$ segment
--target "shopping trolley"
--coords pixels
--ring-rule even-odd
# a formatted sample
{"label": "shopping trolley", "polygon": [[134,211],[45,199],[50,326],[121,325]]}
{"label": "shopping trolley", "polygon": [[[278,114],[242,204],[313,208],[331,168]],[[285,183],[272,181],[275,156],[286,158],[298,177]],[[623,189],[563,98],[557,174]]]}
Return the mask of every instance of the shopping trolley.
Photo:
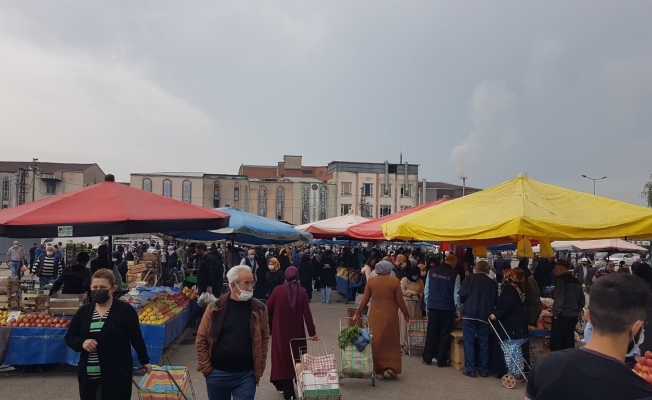
{"label": "shopping trolley", "polygon": [[502,383],[505,388],[511,389],[515,387],[517,382],[527,381],[525,370],[526,365],[529,371],[531,368],[525,359],[522,348],[523,344],[528,343],[528,339],[511,339],[503,325],[499,320],[496,320],[500,326],[506,338],[507,339],[503,340],[491,320],[488,320],[489,324],[500,341],[501,347],[504,354],[504,360],[506,364],[507,373],[502,378]]}
{"label": "shopping trolley", "polygon": [[[371,379],[372,386],[375,386],[375,376],[373,368],[373,361],[372,346],[370,342],[361,353],[353,344],[347,345],[341,352],[339,368],[339,373],[340,379],[347,378]],[[370,336],[373,342],[373,336],[366,317],[361,317],[359,321],[350,325],[352,318],[345,317],[340,319],[340,331],[349,326],[361,326],[361,328],[369,329]]]}

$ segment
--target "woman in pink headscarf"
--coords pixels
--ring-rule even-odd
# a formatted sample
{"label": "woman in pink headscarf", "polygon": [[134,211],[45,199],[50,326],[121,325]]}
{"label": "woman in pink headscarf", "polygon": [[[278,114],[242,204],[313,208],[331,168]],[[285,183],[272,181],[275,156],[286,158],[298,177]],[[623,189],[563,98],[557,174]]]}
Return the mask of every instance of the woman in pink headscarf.
{"label": "woman in pink headscarf", "polygon": [[285,400],[295,397],[293,381],[295,376],[294,361],[291,356],[299,357],[299,348],[306,346],[305,342],[297,341],[292,341],[292,354],[289,346],[291,339],[306,338],[306,326],[311,340],[318,340],[309,305],[307,292],[298,282],[299,272],[296,267],[291,266],[285,270],[285,282],[273,290],[266,304],[268,309],[271,335],[272,335],[271,370],[270,380],[279,391],[283,391]]}

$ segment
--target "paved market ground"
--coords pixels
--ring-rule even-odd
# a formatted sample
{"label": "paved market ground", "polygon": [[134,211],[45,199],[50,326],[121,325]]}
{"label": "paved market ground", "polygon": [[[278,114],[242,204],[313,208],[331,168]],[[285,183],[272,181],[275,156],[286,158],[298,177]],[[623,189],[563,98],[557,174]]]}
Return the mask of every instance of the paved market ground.
{"label": "paved market ground", "polygon": [[[424,366],[418,356],[403,356],[403,374],[395,381],[377,381],[376,387],[371,387],[371,380],[345,379],[342,383],[342,398],[347,399],[371,400],[386,399],[404,399],[408,398],[416,400],[433,398],[454,400],[495,399],[523,399],[524,384],[519,384],[513,390],[504,389],[499,379],[493,378],[468,378],[452,368],[441,369],[434,366]],[[22,378],[16,373],[0,373],[0,399],[24,400],[43,399],[78,399],[76,371],[74,367],[47,367],[44,378],[34,369],[28,369]],[[341,295],[333,293],[334,300],[342,301],[328,305],[313,301],[311,305],[319,336],[323,338],[329,351],[336,347],[339,318],[346,315],[346,308]],[[193,371],[196,364],[196,355],[194,347],[194,329],[189,329],[165,352],[173,365],[188,365],[192,372],[192,377],[197,399],[207,399],[203,376]],[[282,400],[282,396],[278,394],[269,382],[270,363],[257,391],[256,399]],[[4,263],[0,268],[0,275],[7,275],[7,268]],[[135,391],[132,398],[137,399]]]}

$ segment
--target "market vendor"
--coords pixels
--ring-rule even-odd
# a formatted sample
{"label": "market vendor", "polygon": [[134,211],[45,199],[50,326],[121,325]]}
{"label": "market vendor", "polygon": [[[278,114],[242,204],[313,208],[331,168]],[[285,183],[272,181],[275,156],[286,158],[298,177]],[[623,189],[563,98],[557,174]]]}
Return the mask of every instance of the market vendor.
{"label": "market vendor", "polygon": [[82,294],[87,293],[90,299],[91,294],[90,290],[91,280],[91,276],[90,272],[86,267],[89,261],[90,257],[87,252],[80,252],[76,258],[76,264],[66,267],[63,272],[54,283],[49,295],[56,294],[63,285],[62,294]]}

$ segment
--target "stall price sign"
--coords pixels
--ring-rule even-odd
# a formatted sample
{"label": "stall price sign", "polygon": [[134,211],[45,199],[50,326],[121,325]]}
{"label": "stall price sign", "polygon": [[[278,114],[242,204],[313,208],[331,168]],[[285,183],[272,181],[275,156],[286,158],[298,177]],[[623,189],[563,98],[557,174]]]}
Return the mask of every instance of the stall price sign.
{"label": "stall price sign", "polygon": [[71,226],[58,226],[58,237],[72,237],[73,235],[73,227]]}

